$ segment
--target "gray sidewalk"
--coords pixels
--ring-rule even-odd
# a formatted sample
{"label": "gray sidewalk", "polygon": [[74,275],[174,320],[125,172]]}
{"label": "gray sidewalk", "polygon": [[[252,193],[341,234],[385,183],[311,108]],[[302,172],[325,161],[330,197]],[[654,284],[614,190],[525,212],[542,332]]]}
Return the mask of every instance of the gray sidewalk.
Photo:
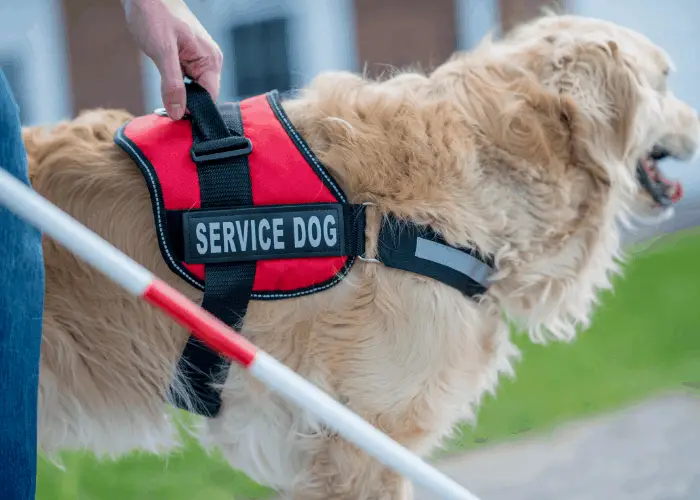
{"label": "gray sidewalk", "polygon": [[[700,392],[690,386],[687,394],[661,397],[610,415],[565,425],[549,435],[498,445],[446,460],[437,464],[440,469],[466,487],[482,500],[700,500]],[[417,490],[416,500],[432,500],[437,498]]]}

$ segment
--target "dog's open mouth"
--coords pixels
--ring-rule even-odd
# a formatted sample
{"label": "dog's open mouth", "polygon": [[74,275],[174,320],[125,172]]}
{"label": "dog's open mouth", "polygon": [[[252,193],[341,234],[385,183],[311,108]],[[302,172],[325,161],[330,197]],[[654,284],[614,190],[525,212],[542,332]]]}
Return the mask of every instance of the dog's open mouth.
{"label": "dog's open mouth", "polygon": [[658,166],[658,162],[673,155],[666,150],[659,147],[654,147],[650,153],[645,157],[639,160],[637,167],[637,176],[638,180],[641,185],[659,206],[669,206],[679,202],[683,195],[683,188],[679,181],[667,179],[662,173]]}

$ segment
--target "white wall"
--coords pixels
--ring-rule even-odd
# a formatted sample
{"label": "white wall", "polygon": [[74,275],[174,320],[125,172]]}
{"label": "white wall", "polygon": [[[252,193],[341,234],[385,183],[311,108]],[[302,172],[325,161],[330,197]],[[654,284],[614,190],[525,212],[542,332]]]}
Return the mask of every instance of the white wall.
{"label": "white wall", "polygon": [[66,48],[60,0],[23,0],[19,1],[1,0],[0,5],[0,58],[20,56],[24,73],[21,78],[26,85],[23,91],[30,96],[23,101],[27,104],[23,110],[27,124],[33,124],[58,121],[70,116],[72,108],[67,68]]}
{"label": "white wall", "polygon": [[[236,64],[232,56],[230,30],[234,25],[283,15],[288,17],[290,24],[289,56],[293,87],[301,87],[322,70],[339,69],[356,70],[355,32],[352,0],[187,0],[188,6],[221,47],[225,58],[221,86],[220,101],[236,99],[234,87]],[[144,57],[146,102],[149,109],[162,106],[159,87],[160,78],[155,67],[150,60]]]}
{"label": "white wall", "polygon": [[496,38],[500,32],[500,25],[498,0],[455,0],[456,7],[458,44],[459,50],[469,50],[475,47],[487,34],[492,33]]}

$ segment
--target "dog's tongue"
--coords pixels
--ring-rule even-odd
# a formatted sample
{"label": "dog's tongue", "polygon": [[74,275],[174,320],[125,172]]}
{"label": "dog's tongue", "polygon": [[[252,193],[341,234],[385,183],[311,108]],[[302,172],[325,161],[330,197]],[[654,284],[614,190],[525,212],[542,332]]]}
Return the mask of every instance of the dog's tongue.
{"label": "dog's tongue", "polygon": [[678,203],[683,197],[683,185],[678,181],[674,181],[666,178],[666,177],[654,161],[652,164],[652,168],[646,165],[647,173],[649,173],[652,179],[656,180],[658,182],[662,182],[668,186],[668,190],[667,192],[669,197],[673,203]]}
{"label": "dog's tongue", "polygon": [[676,203],[682,199],[683,195],[683,189],[682,184],[678,181],[673,181],[669,183],[672,186],[673,192],[671,195],[671,199],[673,203]]}
{"label": "dog's tongue", "polygon": [[660,169],[656,168],[655,173],[658,181],[665,183],[668,187],[669,192],[669,196],[671,200],[674,204],[681,200],[683,193],[683,189],[682,185],[679,181],[667,179],[661,171]]}

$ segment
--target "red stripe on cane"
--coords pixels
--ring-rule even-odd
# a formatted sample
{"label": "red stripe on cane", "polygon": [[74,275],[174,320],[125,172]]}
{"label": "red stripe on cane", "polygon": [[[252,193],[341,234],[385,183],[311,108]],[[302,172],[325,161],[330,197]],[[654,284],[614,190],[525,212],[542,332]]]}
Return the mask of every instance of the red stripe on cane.
{"label": "red stripe on cane", "polygon": [[224,323],[191,301],[182,294],[162,281],[155,279],[146,289],[142,296],[146,301],[164,311],[174,320],[191,331],[193,335],[216,351],[236,361],[245,367],[249,367],[255,359],[256,347]]}

